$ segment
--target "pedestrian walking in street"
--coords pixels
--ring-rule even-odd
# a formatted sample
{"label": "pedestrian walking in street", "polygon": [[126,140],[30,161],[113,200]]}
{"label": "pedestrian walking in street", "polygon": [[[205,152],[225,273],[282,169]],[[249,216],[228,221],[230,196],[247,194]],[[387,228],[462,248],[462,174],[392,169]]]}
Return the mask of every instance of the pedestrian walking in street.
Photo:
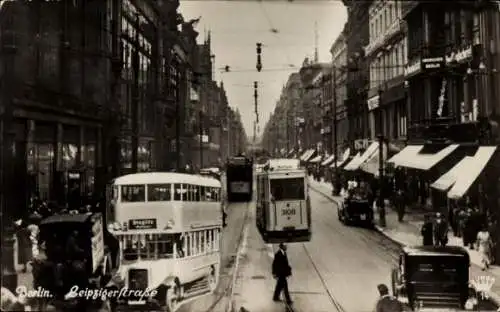
{"label": "pedestrian walking in street", "polygon": [[473,247],[475,237],[472,235],[474,235],[473,222],[474,224],[473,216],[473,212],[471,208],[468,208],[464,216],[463,229],[463,243],[464,247],[469,247],[470,249],[474,249],[474,245]]}
{"label": "pedestrian walking in street", "polygon": [[398,220],[399,222],[403,222],[404,217],[405,213],[405,201],[404,199],[405,195],[402,189],[398,189],[398,190],[395,195],[395,204],[398,216]]}
{"label": "pedestrian walking in street", "polygon": [[434,230],[434,226],[433,222],[430,217],[428,214],[424,216],[424,223],[421,229],[421,233],[423,240],[423,245],[426,246],[432,246],[434,245],[433,236]]}
{"label": "pedestrian walking in street", "polygon": [[436,215],[434,230],[434,242],[436,246],[446,246],[448,242],[448,227],[449,227],[448,223],[441,213],[437,212]]}
{"label": "pedestrian walking in street", "polygon": [[292,270],[289,264],[286,252],[286,245],[282,243],[279,244],[279,249],[276,253],[272,265],[272,271],[273,277],[277,280],[276,285],[273,297],[273,301],[280,301],[281,292],[284,292],[285,299],[288,305],[293,303],[290,297],[288,286],[287,278],[292,275]]}
{"label": "pedestrian walking in street", "polygon": [[376,303],[375,312],[401,312],[403,311],[403,307],[402,303],[398,301],[395,297],[390,295],[388,287],[384,284],[380,284],[377,286],[380,296],[380,297]]}
{"label": "pedestrian walking in street", "polygon": [[479,252],[481,256],[481,260],[482,264],[483,265],[482,270],[484,270],[488,269],[490,264],[491,264],[491,254],[492,240],[489,232],[486,225],[483,225],[483,226],[477,235],[476,244]]}

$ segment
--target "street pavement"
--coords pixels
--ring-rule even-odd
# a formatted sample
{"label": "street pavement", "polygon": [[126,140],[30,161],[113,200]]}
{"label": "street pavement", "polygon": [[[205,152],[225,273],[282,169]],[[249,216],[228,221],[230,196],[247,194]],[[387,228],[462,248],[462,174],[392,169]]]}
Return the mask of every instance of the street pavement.
{"label": "street pavement", "polygon": [[[420,230],[423,223],[423,213],[418,211],[407,211],[404,222],[399,222],[395,211],[389,207],[386,211],[386,227],[383,228],[379,226],[378,214],[375,213],[376,230],[394,243],[400,245],[421,245],[422,241]],[[477,251],[468,249],[472,264],[470,270],[470,279],[473,280],[478,277],[486,276],[495,277],[495,282],[489,294],[489,302],[484,303],[485,309],[492,309],[496,306],[500,306],[500,267],[496,266],[492,266],[488,271],[482,271],[480,267],[481,263],[480,255]],[[335,203],[340,203],[342,199],[338,196],[332,196],[332,188],[330,183],[321,182],[310,179],[309,184],[313,190],[321,194]],[[462,240],[449,233],[449,245],[456,246],[462,246]]]}
{"label": "street pavement", "polygon": [[[336,208],[332,201],[315,192],[310,192],[313,224],[312,223],[313,234],[311,242],[288,244],[288,257],[294,273],[288,282],[293,302],[292,311],[312,311],[316,312],[339,311],[367,312],[373,310],[378,295],[376,285],[382,282],[390,284],[390,270],[395,262],[399,247],[387,238],[368,229],[345,227],[337,221]],[[271,264],[276,246],[265,245],[254,226],[250,230],[245,256],[246,260],[240,266],[240,274],[236,285],[235,306],[252,312],[279,311],[286,311],[283,303],[276,303],[271,300],[275,282],[271,276]]]}

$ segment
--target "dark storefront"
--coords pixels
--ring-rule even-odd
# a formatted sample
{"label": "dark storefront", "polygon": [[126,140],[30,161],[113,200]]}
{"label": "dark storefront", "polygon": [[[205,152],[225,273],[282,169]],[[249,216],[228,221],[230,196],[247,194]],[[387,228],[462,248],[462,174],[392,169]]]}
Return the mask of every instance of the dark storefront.
{"label": "dark storefront", "polygon": [[[77,194],[83,195],[93,192],[96,175],[96,169],[100,162],[98,158],[98,150],[101,145],[100,130],[97,125],[89,125],[81,126],[54,123],[47,120],[43,121],[23,119],[16,119],[13,123],[14,135],[13,161],[14,179],[13,183],[17,192],[15,197],[17,206],[16,213],[20,216],[26,212],[27,204],[31,196],[37,196],[43,200],[56,202],[60,204],[66,204],[72,186],[78,188]],[[70,182],[76,178],[78,183]]]}

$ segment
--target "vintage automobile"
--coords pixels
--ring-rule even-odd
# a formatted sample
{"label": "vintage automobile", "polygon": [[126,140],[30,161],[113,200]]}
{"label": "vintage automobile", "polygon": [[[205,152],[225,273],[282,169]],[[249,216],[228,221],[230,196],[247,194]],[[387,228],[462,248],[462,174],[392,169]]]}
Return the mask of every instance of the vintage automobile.
{"label": "vintage automobile", "polygon": [[116,271],[117,265],[118,250],[117,246],[118,242],[107,230],[104,226],[102,213],[86,213],[84,214],[61,214],[51,216],[41,221],[40,228],[40,245],[42,249],[41,255],[34,261],[33,275],[34,285],[50,292],[52,298],[49,303],[56,306],[80,306],[90,304],[90,301],[80,297],[69,296],[71,289],[76,286],[80,290],[101,288],[106,285]]}
{"label": "vintage automobile", "polygon": [[457,309],[464,310],[472,301],[474,305],[474,297],[469,295],[476,293],[469,283],[469,273],[470,259],[466,250],[461,247],[453,246],[436,247],[432,246],[419,246],[417,247],[404,247],[400,255],[398,266],[392,270],[391,280],[393,295],[403,302],[407,303],[412,310],[423,309],[427,310],[444,311],[450,309]]}
{"label": "vintage automobile", "polygon": [[374,219],[372,206],[368,197],[368,193],[358,188],[351,190],[350,194],[345,198],[342,204],[337,207],[338,220],[347,225],[354,223],[361,223],[370,227],[373,226]]}

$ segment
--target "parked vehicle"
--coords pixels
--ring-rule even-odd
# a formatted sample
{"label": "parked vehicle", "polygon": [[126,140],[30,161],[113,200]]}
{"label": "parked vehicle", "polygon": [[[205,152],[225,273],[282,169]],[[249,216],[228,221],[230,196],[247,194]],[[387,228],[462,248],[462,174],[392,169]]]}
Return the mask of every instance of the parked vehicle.
{"label": "parked vehicle", "polygon": [[49,299],[44,303],[59,306],[77,306],[81,309],[85,309],[91,305],[102,305],[100,298],[95,303],[80,297],[75,298],[67,297],[71,289],[76,286],[81,290],[88,289],[99,289],[105,287],[117,269],[117,241],[105,228],[101,213],[87,213],[83,214],[62,214],[54,215],[43,220],[40,225],[40,241],[43,252],[42,256],[35,260],[33,271],[34,285],[50,292],[53,298]]}
{"label": "parked vehicle", "polygon": [[465,309],[468,300],[477,301],[469,295],[476,292],[471,287],[469,283],[469,275],[470,259],[467,251],[463,247],[449,246],[442,247],[426,246],[421,246],[417,247],[408,247],[404,248],[399,257],[399,265],[393,269],[391,278],[393,295],[403,302],[407,302],[410,308],[414,310],[423,308],[428,309],[436,309],[436,311],[443,311],[447,309]]}
{"label": "parked vehicle", "polygon": [[360,223],[369,226],[373,226],[374,219],[374,215],[372,205],[370,205],[369,194],[364,187],[357,187],[353,189],[348,191],[349,193],[342,204],[337,207],[338,219],[343,223],[347,225],[354,223]]}

